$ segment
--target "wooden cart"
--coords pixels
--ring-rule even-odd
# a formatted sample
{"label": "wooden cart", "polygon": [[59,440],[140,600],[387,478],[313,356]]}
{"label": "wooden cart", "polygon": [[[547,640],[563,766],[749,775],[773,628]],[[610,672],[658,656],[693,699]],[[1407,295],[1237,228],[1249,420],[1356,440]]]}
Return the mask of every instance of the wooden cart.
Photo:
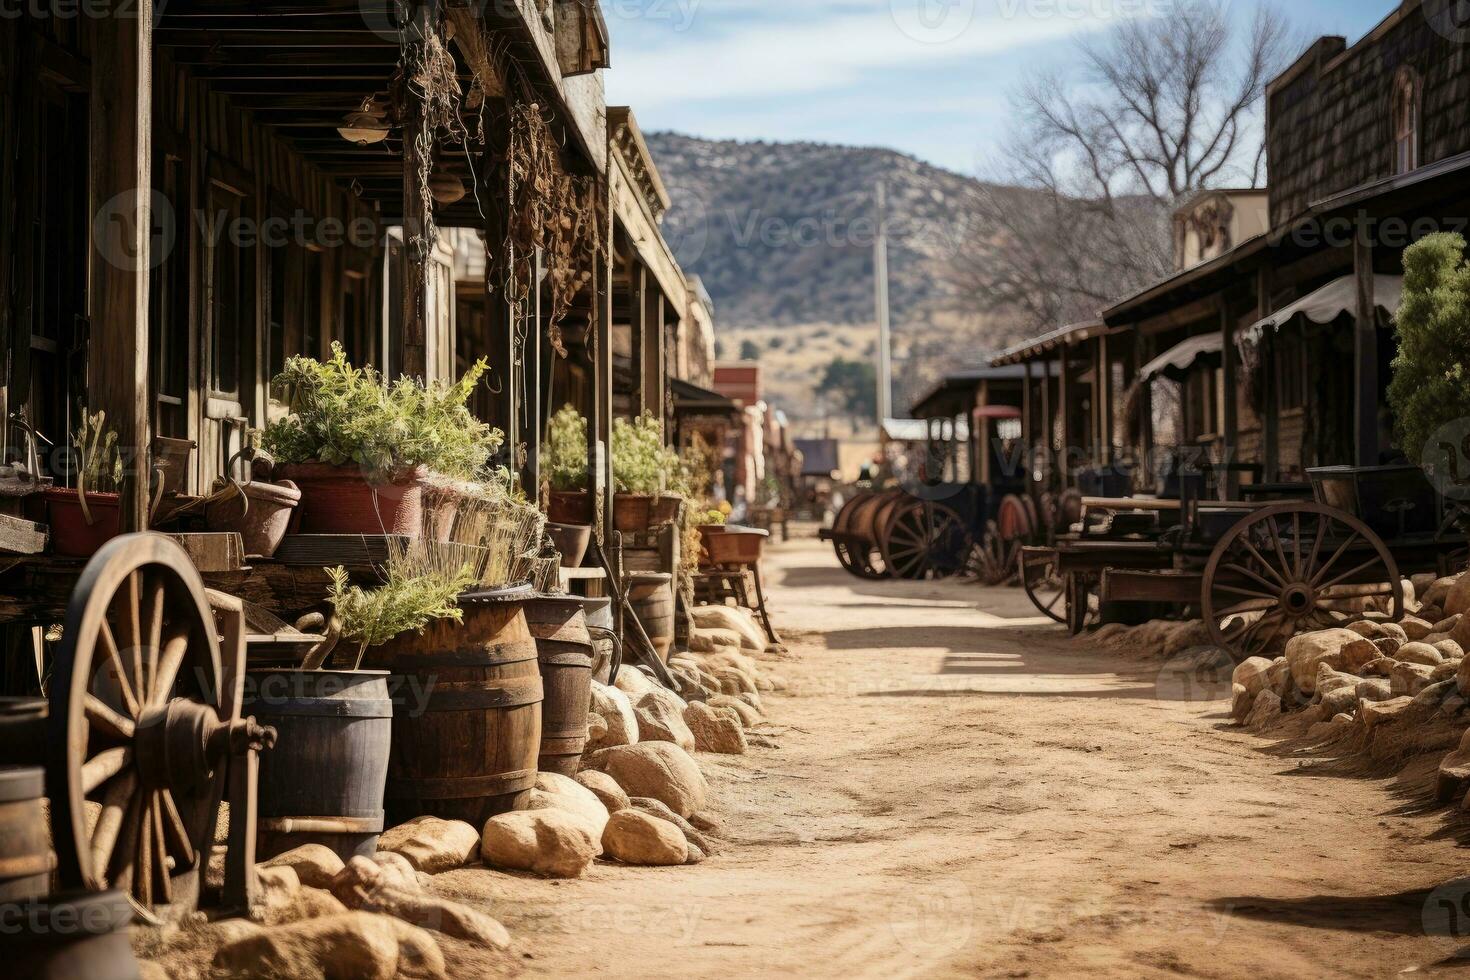
{"label": "wooden cart", "polygon": [[1162,607],[1202,617],[1213,643],[1239,659],[1266,652],[1294,633],[1340,625],[1370,614],[1397,621],[1405,614],[1403,576],[1423,572],[1446,574],[1465,558],[1467,538],[1457,527],[1457,510],[1438,497],[1420,471],[1410,467],[1340,468],[1312,471],[1313,483],[1286,491],[1302,499],[1217,502],[1205,500],[1087,499],[1085,527],[1059,538],[1051,552],[1066,589],[1066,624],[1077,634],[1097,617],[1114,618],[1118,609]]}
{"label": "wooden cart", "polygon": [[[0,757],[5,763],[44,766],[60,889],[125,891],[146,920],[172,919],[206,904],[243,912],[253,903],[257,754],[273,746],[275,733],[242,716],[247,640],[243,604],[235,597],[208,589],[183,547],[168,536],[149,533],[116,537],[87,562],[38,556],[20,558],[0,575],[0,622],[63,625],[51,660],[45,701],[8,698]],[[230,803],[223,889],[213,895],[205,885],[223,802]],[[56,598],[64,587],[67,599],[59,609]]]}

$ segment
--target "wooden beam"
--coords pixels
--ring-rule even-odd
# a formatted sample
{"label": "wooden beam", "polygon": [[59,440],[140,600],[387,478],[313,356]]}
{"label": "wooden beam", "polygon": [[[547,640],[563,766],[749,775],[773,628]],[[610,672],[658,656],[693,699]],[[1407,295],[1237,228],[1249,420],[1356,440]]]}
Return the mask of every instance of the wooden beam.
{"label": "wooden beam", "polygon": [[664,320],[665,304],[663,295],[654,276],[645,273],[643,297],[645,308],[643,319],[645,334],[641,347],[642,357],[640,391],[642,395],[642,410],[651,413],[660,420],[666,422],[665,400],[666,379],[665,375]]}
{"label": "wooden beam", "polygon": [[[401,319],[403,362],[401,368],[404,375],[427,379],[428,282],[429,262],[436,234],[433,222],[433,202],[425,194],[420,174],[432,168],[433,127],[426,114],[421,92],[414,84],[402,84],[399,89],[403,103],[401,107],[404,152],[402,164],[403,196],[403,248],[401,254]],[[432,24],[428,4],[418,4],[413,11],[414,29],[418,31],[418,39],[409,38],[407,44],[422,46],[430,31],[438,29]]]}
{"label": "wooden beam", "polygon": [[118,444],[129,457],[121,486],[123,532],[147,529],[149,494],[149,414],[148,410],[149,288],[152,231],[151,198],[151,124],[153,0],[138,0],[134,17],[103,17],[92,21],[94,33],[93,72],[101,82],[91,89],[92,199],[100,214],[106,212],[110,220],[100,253],[92,263],[91,330],[88,411],[106,411],[107,423],[117,432]]}
{"label": "wooden beam", "polygon": [[610,453],[613,411],[613,367],[612,340],[614,277],[616,262],[615,221],[610,187],[602,187],[604,202],[603,253],[600,259],[601,267],[593,272],[597,290],[594,327],[596,336],[593,367],[594,407],[589,423],[589,481],[596,503],[595,534],[604,545],[611,542],[613,510],[614,474]]}
{"label": "wooden beam", "polygon": [[630,260],[633,270],[627,293],[632,345],[632,367],[630,411],[635,414],[641,413],[647,403],[644,387],[646,378],[642,366],[645,361],[645,348],[648,338],[649,327],[648,322],[649,309],[646,299],[651,284],[648,271],[635,250],[631,250]]}
{"label": "wooden beam", "polygon": [[455,30],[454,43],[469,66],[486,97],[500,98],[505,96],[504,81],[494,67],[490,58],[488,43],[480,19],[473,8],[449,6],[445,13]]}
{"label": "wooden beam", "polygon": [[1379,464],[1378,410],[1379,376],[1376,288],[1374,273],[1374,246],[1361,232],[1354,242],[1354,267],[1357,289],[1357,312],[1354,336],[1355,353],[1354,404],[1356,461],[1358,466],[1374,466]]}
{"label": "wooden beam", "polygon": [[[1259,365],[1258,369],[1260,376],[1256,380],[1263,390],[1262,417],[1264,480],[1269,483],[1280,482],[1279,439],[1279,420],[1277,406],[1277,387],[1274,381],[1274,338],[1268,334],[1260,337]],[[1258,323],[1272,314],[1272,274],[1269,266],[1264,265],[1257,271],[1256,282],[1257,300],[1256,319]]]}

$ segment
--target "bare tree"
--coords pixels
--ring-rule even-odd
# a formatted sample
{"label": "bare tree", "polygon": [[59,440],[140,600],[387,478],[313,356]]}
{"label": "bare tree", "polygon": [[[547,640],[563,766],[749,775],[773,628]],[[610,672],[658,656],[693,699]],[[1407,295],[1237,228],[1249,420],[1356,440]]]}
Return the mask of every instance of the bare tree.
{"label": "bare tree", "polygon": [[1263,99],[1265,87],[1292,51],[1292,34],[1281,14],[1269,6],[1260,8],[1249,24],[1237,23],[1217,0],[1184,0],[1166,17],[1131,19],[1099,39],[1078,42],[1078,61],[1072,72],[1039,74],[1027,80],[1013,96],[1018,122],[988,183],[975,192],[966,244],[953,264],[953,279],[969,303],[1015,305],[1040,329],[1095,315],[1101,307],[1164,276],[1172,269],[1169,213],[1192,194],[1220,186],[1260,186],[1265,166]]}

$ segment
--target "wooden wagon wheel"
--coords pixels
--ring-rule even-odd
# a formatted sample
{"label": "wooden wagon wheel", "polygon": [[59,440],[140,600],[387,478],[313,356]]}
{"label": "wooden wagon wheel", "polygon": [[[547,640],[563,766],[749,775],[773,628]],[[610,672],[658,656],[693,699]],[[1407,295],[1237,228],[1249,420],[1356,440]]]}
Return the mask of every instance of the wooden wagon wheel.
{"label": "wooden wagon wheel", "polygon": [[1256,512],[1233,527],[1215,547],[1204,574],[1201,607],[1212,641],[1239,661],[1270,650],[1279,642],[1299,632],[1332,628],[1362,618],[1369,602],[1389,602],[1388,615],[1397,622],[1405,614],[1403,588],[1397,564],[1380,537],[1356,517],[1319,503],[1286,503]]}
{"label": "wooden wagon wheel", "polygon": [[991,520],[986,523],[981,539],[974,547],[970,562],[970,567],[981,584],[992,587],[1004,585],[1016,575],[1017,565],[1014,559],[1016,545],[1007,541],[997,521]]}
{"label": "wooden wagon wheel", "polygon": [[1028,508],[1022,497],[1015,495],[1007,495],[1002,500],[997,510],[996,522],[1003,539],[1008,542],[1023,542],[1032,540],[1036,530],[1034,519],[1034,510]]}
{"label": "wooden wagon wheel", "polygon": [[841,566],[849,573],[861,577],[865,577],[858,562],[854,558],[852,552],[847,542],[838,536],[845,533],[850,526],[852,513],[864,497],[854,497],[846,501],[833,520],[832,530],[834,535],[832,542],[835,554]]}
{"label": "wooden wagon wheel", "polygon": [[962,571],[968,561],[974,546],[973,536],[958,513],[946,505],[926,501],[910,500],[895,505],[880,541],[886,566],[894,577],[912,580],[950,577]]}
{"label": "wooden wagon wheel", "polygon": [[1064,587],[1066,601],[1065,622],[1072,636],[1082,635],[1095,620],[1092,608],[1092,599],[1095,593],[1094,583],[1089,576],[1079,573],[1069,573],[1066,577]]}
{"label": "wooden wagon wheel", "polygon": [[176,913],[196,909],[225,785],[227,761],[265,743],[266,731],[238,718],[233,679],[224,676],[215,621],[201,579],[181,547],[166,536],[143,534],[120,537],[105,545],[85,568],[71,596],[52,678],[46,769],[59,880],[63,889],[122,890],[150,915],[167,906]]}
{"label": "wooden wagon wheel", "polygon": [[1066,594],[1065,584],[1057,570],[1057,557],[1054,550],[1039,548],[1026,548],[1021,551],[1019,562],[1022,587],[1033,604],[1040,612],[1058,623],[1066,623]]}

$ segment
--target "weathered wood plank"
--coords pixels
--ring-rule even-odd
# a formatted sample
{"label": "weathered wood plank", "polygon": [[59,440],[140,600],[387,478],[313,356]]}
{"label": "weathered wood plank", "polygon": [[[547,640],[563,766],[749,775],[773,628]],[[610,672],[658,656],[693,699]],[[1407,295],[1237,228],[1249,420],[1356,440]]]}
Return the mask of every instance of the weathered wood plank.
{"label": "weathered wood plank", "polygon": [[148,516],[148,412],[149,290],[152,217],[150,212],[153,0],[138,0],[135,17],[104,17],[91,22],[97,38],[93,62],[94,77],[101,81],[91,89],[93,201],[112,215],[110,246],[93,263],[89,411],[105,410],[123,451],[131,457],[121,486],[123,531],[145,530]]}

